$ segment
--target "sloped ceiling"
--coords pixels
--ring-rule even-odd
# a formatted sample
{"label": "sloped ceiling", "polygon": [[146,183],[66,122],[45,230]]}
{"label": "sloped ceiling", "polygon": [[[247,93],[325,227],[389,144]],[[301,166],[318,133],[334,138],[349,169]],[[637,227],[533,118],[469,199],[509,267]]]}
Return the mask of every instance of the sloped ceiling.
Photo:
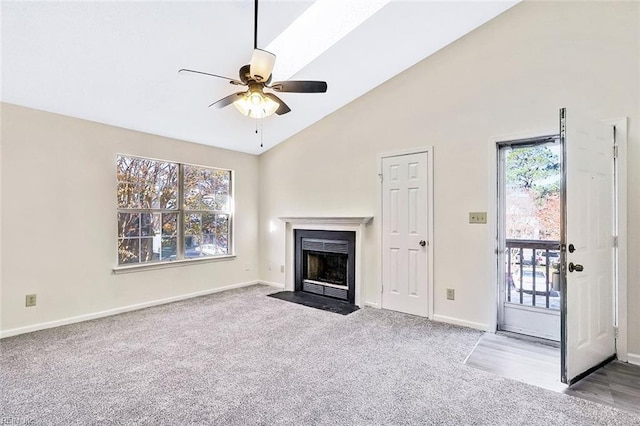
{"label": "sloped ceiling", "polygon": [[[408,68],[513,6],[519,1],[392,1],[297,73],[292,79],[326,80],[329,86],[326,94],[279,94],[292,110],[288,115],[270,117],[260,122],[243,116],[231,106],[221,110],[206,108],[211,102],[239,90],[222,79],[176,73],[179,68],[191,68],[236,78],[240,66],[249,62],[253,47],[253,0],[230,1],[68,2],[2,2],[2,101],[140,131],[249,153],[258,154],[281,142]],[[261,1],[259,17],[259,47],[265,47],[311,6],[314,1]]]}

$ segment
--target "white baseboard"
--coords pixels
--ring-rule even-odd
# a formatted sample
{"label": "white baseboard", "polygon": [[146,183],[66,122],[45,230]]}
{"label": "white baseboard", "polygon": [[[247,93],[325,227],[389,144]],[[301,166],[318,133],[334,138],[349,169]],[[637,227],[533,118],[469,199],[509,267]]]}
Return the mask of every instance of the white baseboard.
{"label": "white baseboard", "polygon": [[628,353],[627,355],[628,361],[627,359],[628,363],[636,365],[640,365],[640,355],[638,354]]}
{"label": "white baseboard", "polygon": [[76,323],[100,318],[115,315],[122,313],[146,308],[206,295],[249,286],[262,283],[259,281],[251,281],[249,282],[239,283],[217,288],[210,289],[192,293],[136,304],[83,315],[42,323],[0,331],[0,338],[3,338],[17,335]]}
{"label": "white baseboard", "polygon": [[366,301],[368,302],[364,302],[364,306],[366,307],[370,307],[374,308],[379,309],[381,308],[379,304],[376,302]]}
{"label": "white baseboard", "polygon": [[489,331],[489,325],[487,324],[473,322],[451,317],[440,315],[434,314],[432,318],[435,321],[448,323],[461,326],[467,327],[484,331]]}
{"label": "white baseboard", "polygon": [[285,286],[284,284],[266,281],[260,280],[257,283],[267,285],[272,287],[284,290]]}

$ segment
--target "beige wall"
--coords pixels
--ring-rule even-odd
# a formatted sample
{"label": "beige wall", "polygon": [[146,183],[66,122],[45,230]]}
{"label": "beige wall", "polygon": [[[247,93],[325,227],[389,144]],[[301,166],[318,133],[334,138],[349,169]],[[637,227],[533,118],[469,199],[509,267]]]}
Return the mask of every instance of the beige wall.
{"label": "beige wall", "polygon": [[[128,306],[257,280],[258,160],[256,156],[184,142],[2,103],[2,157],[1,161],[2,209],[1,331],[5,331]],[[116,262],[116,210],[115,161],[117,153],[122,153],[236,170],[235,192],[237,213],[235,217],[236,259],[118,275],[111,274]],[[37,293],[37,307],[24,308],[24,298],[27,293]]]}
{"label": "beige wall", "polygon": [[[489,226],[468,225],[468,211],[489,211],[489,139],[495,136],[558,131],[558,109],[566,106],[600,119],[629,117],[629,178],[628,182],[629,252],[629,351],[640,355],[640,312],[634,308],[640,301],[640,274],[636,260],[640,254],[640,169],[633,167],[640,161],[639,64],[639,3],[524,2],[268,152],[260,156],[260,276],[266,281],[284,283],[279,267],[284,263],[284,225],[277,220],[277,216],[376,215],[373,224],[369,226],[364,266],[367,284],[365,300],[376,301],[380,275],[380,225],[378,209],[379,184],[376,166],[380,153],[428,145],[434,146],[434,268],[435,314],[478,326],[489,325],[496,314],[492,296],[494,284],[488,280],[492,266]],[[446,301],[445,288],[456,288],[456,301]]]}
{"label": "beige wall", "polygon": [[[640,233],[640,171],[634,167],[640,159],[639,3],[525,2],[259,157],[173,140],[2,103],[1,164],[0,330],[5,331],[256,280],[284,284],[284,225],[277,216],[376,216],[365,236],[365,300],[376,301],[380,275],[380,245],[378,157],[381,153],[428,145],[434,146],[435,198],[434,272],[435,314],[479,327],[490,323],[495,314],[492,299],[490,234],[487,226],[467,224],[468,211],[491,211],[489,189],[489,139],[494,136],[555,131],[559,107],[567,106],[602,119],[629,117],[628,184],[629,250],[629,352],[640,355],[640,313],[635,307],[640,300]],[[115,156],[117,152],[236,169],[236,259],[113,276],[115,262]],[[24,308],[24,294],[38,293],[38,307]],[[445,288],[456,288],[456,301],[445,301]]]}

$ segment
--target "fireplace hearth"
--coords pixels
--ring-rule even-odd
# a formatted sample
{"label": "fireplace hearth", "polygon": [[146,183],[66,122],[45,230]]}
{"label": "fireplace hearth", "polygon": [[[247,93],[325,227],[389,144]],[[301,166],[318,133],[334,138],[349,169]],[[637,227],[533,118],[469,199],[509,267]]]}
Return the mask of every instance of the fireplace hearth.
{"label": "fireplace hearth", "polygon": [[355,232],[348,231],[307,230],[297,229],[295,233],[295,266],[294,270],[295,282],[294,291],[316,294],[346,301],[353,304],[355,299]]}

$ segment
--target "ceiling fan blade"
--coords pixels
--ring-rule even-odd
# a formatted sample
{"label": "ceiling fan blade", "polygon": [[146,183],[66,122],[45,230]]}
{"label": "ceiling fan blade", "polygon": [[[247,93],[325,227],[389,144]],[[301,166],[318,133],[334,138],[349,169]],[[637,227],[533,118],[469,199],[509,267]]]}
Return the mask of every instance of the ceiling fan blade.
{"label": "ceiling fan blade", "polygon": [[327,83],[323,81],[293,81],[289,80],[291,81],[274,82],[270,88],[276,91],[281,92],[311,93],[323,93],[327,91]]}
{"label": "ceiling fan blade", "polygon": [[209,105],[209,107],[213,107],[214,106],[219,109],[223,108],[231,104],[245,95],[245,92],[239,92],[232,94],[225,97]]}
{"label": "ceiling fan blade", "polygon": [[243,85],[245,84],[240,81],[227,77],[219,75],[209,73],[205,72],[188,69],[181,69],[178,71],[179,73],[186,72],[193,73],[210,76],[220,78],[227,80],[232,84],[237,85]]}
{"label": "ceiling fan blade", "polygon": [[278,103],[280,105],[276,111],[274,112],[278,115],[282,115],[287,113],[291,111],[291,109],[278,97],[274,94],[270,93],[264,93],[265,97],[267,97]]}
{"label": "ceiling fan blade", "polygon": [[255,48],[253,52],[250,64],[250,76],[259,82],[265,82],[269,80],[274,66],[276,57],[274,54],[264,50]]}

